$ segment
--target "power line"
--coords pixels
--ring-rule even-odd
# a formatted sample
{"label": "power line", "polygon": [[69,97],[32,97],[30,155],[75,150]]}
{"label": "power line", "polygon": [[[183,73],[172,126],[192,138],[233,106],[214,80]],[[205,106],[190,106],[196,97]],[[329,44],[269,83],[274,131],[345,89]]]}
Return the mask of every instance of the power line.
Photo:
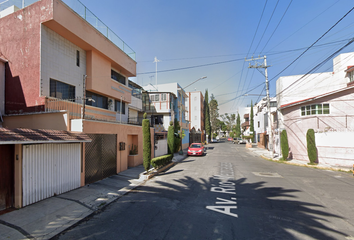
{"label": "power line", "polygon": [[291,0],[286,9],[280,20],[277,25],[275,29],[274,30],[266,43],[260,53],[261,54],[271,39],[279,26],[288,10],[293,0]]}
{"label": "power line", "polygon": [[263,38],[264,35],[268,27],[273,16],[279,2],[279,0],[277,0],[277,2],[274,8],[271,16],[263,33],[261,39],[260,39],[258,44],[255,50],[254,51],[253,56],[256,51]]}
{"label": "power line", "polygon": [[[235,59],[226,61],[218,62],[207,64],[193,66],[181,68],[171,69],[167,70],[163,70],[157,71],[157,73],[166,72],[174,71],[183,70],[194,68],[208,66],[220,64],[233,62],[237,61],[241,61],[245,59],[242,58],[240,59]],[[141,73],[137,73],[137,75],[149,74],[156,73],[154,72],[145,72]]]}
{"label": "power line", "polygon": [[[269,50],[271,50],[278,46],[288,39],[294,35],[299,31],[309,24],[321,15],[328,10],[332,8],[332,6],[333,6],[339,2],[341,0],[338,0],[338,1],[334,3],[330,6],[315,17],[311,20],[301,27],[296,31],[294,32],[289,36],[282,41],[272,48]],[[268,53],[267,55],[269,55]]]}
{"label": "power line", "polygon": [[274,80],[277,77],[287,69],[301,57],[311,48],[319,41],[330,31],[340,22],[352,11],[353,11],[354,7],[351,9],[340,19],[330,28],[319,38],[312,44],[294,60],[286,67],[271,79],[270,81]]}

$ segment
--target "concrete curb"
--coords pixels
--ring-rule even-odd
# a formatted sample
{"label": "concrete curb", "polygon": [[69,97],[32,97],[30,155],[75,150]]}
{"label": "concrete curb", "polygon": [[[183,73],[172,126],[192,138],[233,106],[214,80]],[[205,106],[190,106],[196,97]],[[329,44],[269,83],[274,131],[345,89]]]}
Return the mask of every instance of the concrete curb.
{"label": "concrete curb", "polygon": [[267,157],[263,154],[262,153],[261,158],[262,158],[266,160],[277,162],[279,162],[291,165],[307,167],[320,169],[324,170],[341,171],[347,172],[352,171],[352,169],[331,167],[331,166],[316,165],[311,165],[300,163],[293,162],[289,161],[279,161],[278,159],[274,159]]}

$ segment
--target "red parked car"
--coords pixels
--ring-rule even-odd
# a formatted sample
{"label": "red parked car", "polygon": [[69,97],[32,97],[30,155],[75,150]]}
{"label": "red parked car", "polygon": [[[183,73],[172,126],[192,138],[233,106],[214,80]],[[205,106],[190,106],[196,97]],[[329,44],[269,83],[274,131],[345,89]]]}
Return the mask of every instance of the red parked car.
{"label": "red parked car", "polygon": [[228,141],[232,141],[234,140],[230,137],[228,137],[227,139]]}
{"label": "red parked car", "polygon": [[193,143],[189,146],[188,150],[187,155],[202,155],[200,156],[204,155],[204,150],[205,152],[204,146],[200,143]]}

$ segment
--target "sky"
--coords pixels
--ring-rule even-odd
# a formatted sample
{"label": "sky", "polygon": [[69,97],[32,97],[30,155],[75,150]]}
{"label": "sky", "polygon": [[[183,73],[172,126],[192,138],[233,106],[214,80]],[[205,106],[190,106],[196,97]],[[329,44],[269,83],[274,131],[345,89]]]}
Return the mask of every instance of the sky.
{"label": "sky", "polygon": [[[185,91],[201,91],[204,95],[207,88],[209,96],[213,95],[219,104],[219,113],[237,113],[239,109],[256,102],[265,96],[265,82],[264,69],[249,68],[249,64],[254,65],[255,61],[244,60],[266,56],[271,98],[276,95],[275,85],[278,78],[284,76],[305,74],[321,63],[321,67],[315,68],[312,72],[332,72],[332,58],[327,58],[335,53],[334,57],[343,52],[354,52],[354,43],[339,51],[354,37],[354,10],[349,12],[354,6],[354,2],[350,0],[223,0],[133,0],[82,0],[80,1],[136,52],[137,76],[130,79],[142,86],[150,84],[160,84],[176,82],[183,88],[193,82]],[[159,60],[156,71],[155,56]],[[264,63],[262,58],[257,64]],[[206,75],[206,79],[198,80]]]}

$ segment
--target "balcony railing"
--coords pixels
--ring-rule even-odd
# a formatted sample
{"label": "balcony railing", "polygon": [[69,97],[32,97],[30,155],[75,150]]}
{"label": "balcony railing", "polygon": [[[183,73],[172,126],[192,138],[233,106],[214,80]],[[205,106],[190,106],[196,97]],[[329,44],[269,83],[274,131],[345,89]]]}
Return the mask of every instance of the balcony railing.
{"label": "balcony railing", "polygon": [[[118,36],[106,25],[97,17],[84,5],[78,0],[62,0],[64,3],[79,15],[95,28],[102,34],[131,58],[135,61],[136,53]],[[0,11],[5,9],[14,5],[20,9],[24,8],[33,3],[34,3],[40,0],[6,0],[0,3]]]}
{"label": "balcony railing", "polygon": [[[66,100],[46,97],[45,102],[45,112],[56,112],[64,110],[69,112],[69,119],[83,119],[83,112],[84,106],[81,98],[79,97],[72,100]],[[137,125],[142,125],[142,118],[129,118],[126,120],[120,121],[119,116],[117,121],[117,113],[109,110],[91,106],[85,104],[85,112],[84,119],[112,122],[128,124]]]}

